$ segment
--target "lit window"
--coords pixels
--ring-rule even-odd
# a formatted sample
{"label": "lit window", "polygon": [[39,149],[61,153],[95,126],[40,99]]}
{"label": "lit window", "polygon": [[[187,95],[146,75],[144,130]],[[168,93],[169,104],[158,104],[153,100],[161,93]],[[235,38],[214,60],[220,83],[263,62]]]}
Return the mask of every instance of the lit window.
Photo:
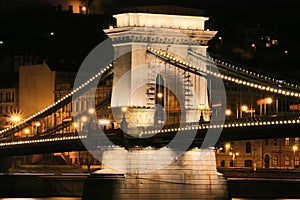
{"label": "lit window", "polygon": [[285,146],[290,146],[290,138],[285,138]]}
{"label": "lit window", "polygon": [[273,157],[273,165],[276,166],[278,165],[278,157],[279,156],[275,155]]}
{"label": "lit window", "polygon": [[299,144],[299,137],[295,137],[295,144]]}
{"label": "lit window", "polygon": [[295,166],[299,166],[299,157],[297,155],[295,158]]}
{"label": "lit window", "polygon": [[285,165],[289,165],[290,163],[290,157],[286,155],[284,158],[285,158]]}

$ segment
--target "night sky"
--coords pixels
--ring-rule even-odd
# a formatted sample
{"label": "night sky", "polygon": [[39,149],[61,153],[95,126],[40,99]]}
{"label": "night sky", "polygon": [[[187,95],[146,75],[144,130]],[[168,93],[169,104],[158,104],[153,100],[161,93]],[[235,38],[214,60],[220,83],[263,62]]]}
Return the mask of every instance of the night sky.
{"label": "night sky", "polygon": [[[68,66],[74,65],[79,66],[82,60],[91,49],[101,41],[104,37],[101,30],[109,25],[110,21],[110,16],[86,16],[84,19],[80,18],[72,18],[67,15],[62,15],[58,16],[52,9],[45,9],[39,12],[34,8],[30,9],[28,4],[26,10],[20,10],[20,5],[16,11],[12,10],[9,14],[0,12],[0,40],[5,43],[0,45],[0,86],[11,85],[12,82],[17,80],[17,75],[13,71],[13,66],[12,59],[14,55],[28,55],[28,54],[46,57],[53,66],[63,65]],[[245,41],[237,41],[236,34],[236,27],[261,27],[270,29],[276,33],[275,37],[279,40],[279,47],[282,52],[287,49],[289,52],[289,57],[284,57],[279,61],[270,62],[272,61],[265,62],[262,56],[258,59],[243,62],[257,70],[262,71],[271,71],[274,75],[277,71],[288,78],[297,80],[300,70],[298,63],[300,63],[300,44],[299,39],[300,33],[299,29],[300,25],[300,12],[296,1],[246,0],[169,0],[162,1],[151,0],[114,0],[112,7],[117,7],[135,5],[150,5],[167,4],[197,8],[204,9],[206,14],[211,19],[206,23],[207,28],[219,31],[217,37],[222,36],[224,45],[220,55],[230,57],[229,52],[233,45],[238,45],[242,46]],[[54,37],[48,36],[52,30],[56,33]],[[238,61],[243,63],[242,58]],[[212,47],[212,51],[217,51]],[[214,41],[211,42],[213,47]]]}

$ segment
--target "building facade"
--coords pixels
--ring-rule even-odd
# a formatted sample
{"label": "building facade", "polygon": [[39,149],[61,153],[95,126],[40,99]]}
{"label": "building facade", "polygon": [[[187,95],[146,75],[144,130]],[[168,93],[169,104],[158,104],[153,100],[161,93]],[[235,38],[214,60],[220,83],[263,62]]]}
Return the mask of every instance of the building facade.
{"label": "building facade", "polygon": [[15,88],[0,88],[0,129],[4,128],[10,125],[11,123],[10,119],[9,121],[9,116],[13,114],[13,113],[17,113],[19,112],[18,105],[18,90]]}
{"label": "building facade", "polygon": [[298,147],[299,143],[299,136],[294,138],[275,138],[254,140],[234,141],[225,143],[216,150],[216,157],[217,167],[220,168],[234,167],[241,168],[254,168],[287,169],[293,169],[299,167],[299,151]]}

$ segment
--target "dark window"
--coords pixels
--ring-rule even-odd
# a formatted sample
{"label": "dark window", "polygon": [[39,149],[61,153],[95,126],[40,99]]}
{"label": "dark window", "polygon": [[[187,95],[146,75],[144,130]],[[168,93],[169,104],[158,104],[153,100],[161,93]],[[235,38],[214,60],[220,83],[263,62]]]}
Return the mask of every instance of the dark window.
{"label": "dark window", "polygon": [[58,4],[56,8],[57,11],[62,11],[62,5]]}
{"label": "dark window", "polygon": [[247,167],[252,167],[252,160],[245,160],[244,162],[244,166]]}
{"label": "dark window", "polygon": [[278,139],[274,139],[273,142],[274,146],[277,146],[278,141],[276,140]]}
{"label": "dark window", "polygon": [[221,167],[225,167],[225,160],[222,160],[221,163]]}
{"label": "dark window", "polygon": [[265,145],[268,146],[269,144],[269,139],[265,139]]}
{"label": "dark window", "polygon": [[252,143],[248,142],[246,144],[246,153],[251,153],[251,144]]}
{"label": "dark window", "polygon": [[68,12],[73,13],[73,7],[74,6],[70,5],[68,7]]}
{"label": "dark window", "polygon": [[232,160],[230,160],[230,167],[233,167],[234,163],[234,161]]}

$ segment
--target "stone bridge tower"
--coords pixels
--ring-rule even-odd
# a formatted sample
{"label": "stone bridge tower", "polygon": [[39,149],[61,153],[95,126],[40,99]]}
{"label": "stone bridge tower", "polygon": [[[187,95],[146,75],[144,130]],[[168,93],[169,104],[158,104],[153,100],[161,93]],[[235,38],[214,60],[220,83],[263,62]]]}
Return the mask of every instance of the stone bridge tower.
{"label": "stone bridge tower", "polygon": [[[135,127],[137,128],[151,126],[159,124],[175,124],[179,122],[193,122],[198,121],[200,116],[199,105],[202,105],[206,111],[210,110],[206,79],[203,77],[191,75],[183,70],[161,60],[155,55],[147,53],[147,48],[150,47],[172,55],[182,61],[191,63],[203,69],[206,69],[206,64],[203,59],[206,55],[207,43],[216,33],[216,31],[205,30],[205,22],[208,18],[202,17],[171,15],[140,13],[126,13],[122,14],[114,15],[117,21],[116,27],[105,30],[107,34],[112,40],[115,52],[113,91],[111,106],[114,112],[120,111],[122,107],[127,107],[126,118],[131,128]],[[121,121],[122,112],[113,117],[117,122]],[[157,105],[161,105],[161,109],[157,109]],[[204,118],[209,119],[208,113]]]}

